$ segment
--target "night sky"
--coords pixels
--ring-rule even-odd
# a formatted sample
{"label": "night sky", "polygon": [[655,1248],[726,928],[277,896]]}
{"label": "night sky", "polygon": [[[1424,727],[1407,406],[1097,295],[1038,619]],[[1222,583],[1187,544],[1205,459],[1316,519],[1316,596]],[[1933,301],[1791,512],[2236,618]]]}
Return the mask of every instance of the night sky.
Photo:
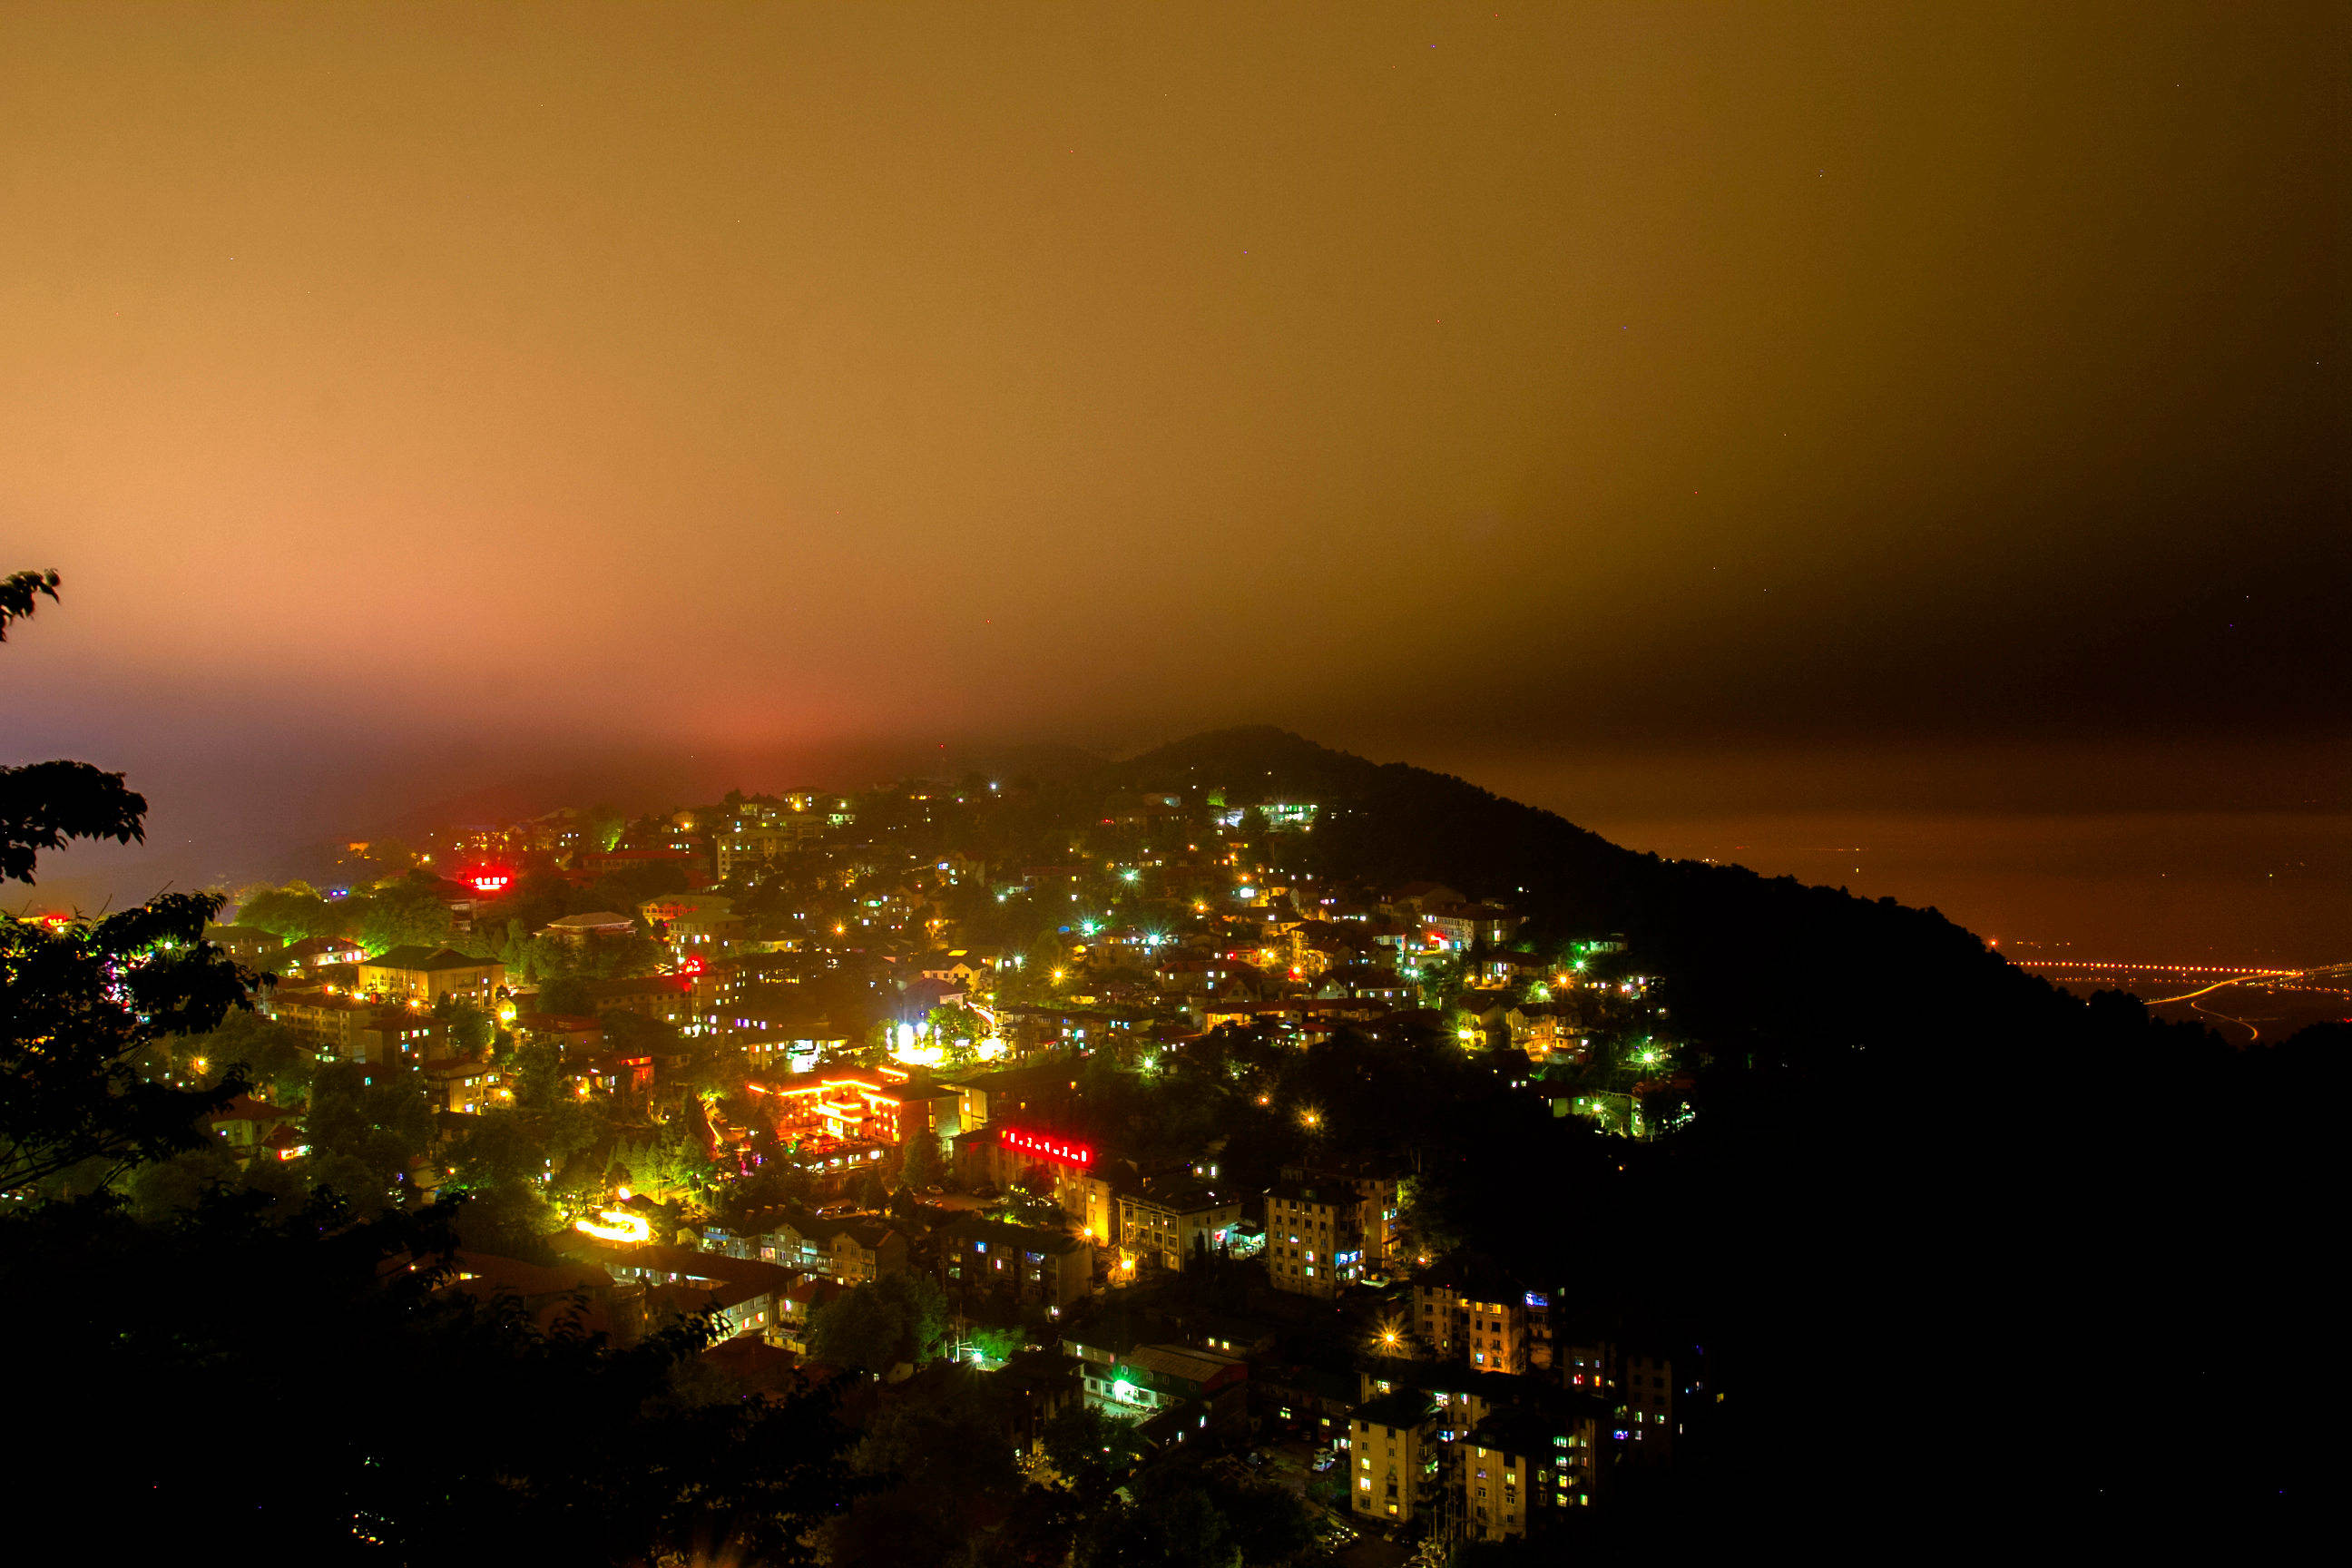
{"label": "night sky", "polygon": [[[1273,722],[1371,754],[1446,768],[1656,847],[1713,854],[1766,816],[2276,822],[2326,825],[2352,807],[2352,518],[2347,518],[2347,9],[2343,6],[1392,7],[9,7],[0,14],[0,569],[58,567],[67,595],[6,646],[7,761],[64,752],[129,769],[156,800],[158,838],[212,855],[526,777],[675,779],[681,790],[1047,742],[1124,752],[1217,723]],[[2328,871],[2272,942],[2352,941]],[[2176,934],[2207,949],[2234,939],[2210,908]]]}

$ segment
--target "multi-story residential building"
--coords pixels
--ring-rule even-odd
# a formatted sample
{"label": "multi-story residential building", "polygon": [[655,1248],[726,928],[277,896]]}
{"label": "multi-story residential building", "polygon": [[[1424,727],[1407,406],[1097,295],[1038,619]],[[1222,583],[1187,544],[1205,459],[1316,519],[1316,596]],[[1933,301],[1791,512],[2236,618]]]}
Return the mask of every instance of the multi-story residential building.
{"label": "multi-story residential building", "polygon": [[733,912],[731,897],[709,893],[676,893],[645,900],[636,909],[637,917],[666,942],[682,973],[703,973],[714,963],[735,950],[750,930],[750,922]]}
{"label": "multi-story residential building", "polygon": [[[1265,1352],[1262,1349],[1253,1354],[1252,1405],[1262,1433],[1279,1434],[1313,1443],[1336,1441],[1344,1446],[1349,1435],[1350,1412],[1363,1401],[1355,1374],[1307,1366],[1267,1363],[1256,1358]],[[1222,1344],[1213,1338],[1210,1348],[1241,1354],[1244,1347],[1228,1339]]]}
{"label": "multi-story residential building", "polygon": [[1327,1298],[1361,1277],[1363,1250],[1354,1189],[1347,1184],[1284,1182],[1267,1192],[1265,1198],[1265,1258],[1269,1282],[1278,1289]]}
{"label": "multi-story residential building", "polygon": [[1412,1326],[1423,1342],[1441,1357],[1463,1359],[1476,1370],[1517,1373],[1531,1369],[1537,1341],[1530,1323],[1530,1294],[1496,1280],[1443,1268],[1414,1281]]}
{"label": "multi-story residential building", "polygon": [[284,943],[276,933],[257,928],[236,925],[213,925],[205,930],[204,940],[218,947],[236,963],[249,966],[262,964],[266,959],[274,969]]}
{"label": "multi-story residential building", "polygon": [[1455,905],[1464,901],[1464,895],[1453,888],[1434,882],[1421,881],[1405,884],[1392,890],[1380,907],[1404,915],[1417,916],[1431,908]]}
{"label": "multi-story residential building", "polygon": [[279,991],[269,995],[264,1006],[268,1016],[299,1036],[324,1057],[367,1065],[419,1064],[439,1059],[447,1035],[442,1023],[419,1006],[394,1006],[367,998],[309,990]]}
{"label": "multi-story residential building", "polygon": [[446,1052],[447,1036],[446,1026],[431,1015],[397,1007],[380,1008],[358,1031],[356,1061],[372,1066],[404,1065],[419,1066],[440,1058]]}
{"label": "multi-story residential building", "polygon": [[1259,1000],[1238,997],[1217,1001],[1202,1000],[1191,1009],[1204,1031],[1226,1026],[1274,1028],[1284,1031],[1304,1045],[1323,1044],[1347,1025],[1375,1022],[1391,1011],[1388,1004],[1350,998],[1302,996]]}
{"label": "multi-story residential building", "polygon": [[664,934],[675,962],[683,966],[704,965],[734,951],[745,939],[751,927],[745,918],[724,910],[705,910],[683,914],[667,923]]}
{"label": "multi-story residential building", "polygon": [[783,1347],[802,1355],[808,1352],[807,1333],[809,1322],[814,1312],[850,1289],[827,1279],[811,1275],[803,1277],[789,1288],[778,1303],[782,1321],[780,1341]]}
{"label": "multi-story residential building", "polygon": [[1364,1254],[1363,1263],[1367,1272],[1394,1269],[1401,1261],[1397,1256],[1402,1197],[1400,1182],[1393,1176],[1360,1174],[1351,1178],[1357,1193],[1357,1229]]}
{"label": "multi-story residential building", "polygon": [[[684,1033],[717,1037],[745,1051],[755,1070],[804,1072],[814,1068],[820,1058],[845,1053],[851,1043],[851,1029],[812,1003],[795,984],[776,983],[742,984],[742,975],[758,961],[718,960],[698,975],[675,977],[692,989],[678,1025]],[[765,954],[777,962],[761,968],[799,966],[803,960]]]}
{"label": "multi-story residential building", "polygon": [[1265,1196],[1265,1254],[1269,1282],[1278,1289],[1326,1298],[1379,1268],[1389,1251],[1398,1212],[1398,1184],[1391,1179],[1307,1173],[1288,1175]]}
{"label": "multi-story residential building", "polygon": [[1696,1355],[1681,1360],[1668,1348],[1654,1344],[1630,1345],[1606,1338],[1570,1335],[1564,1331],[1550,1352],[1554,1379],[1565,1388],[1587,1393],[1607,1401],[1615,1414],[1612,1433],[1621,1462],[1652,1466],[1668,1461],[1683,1431],[1685,1402],[1704,1394],[1704,1376]]}
{"label": "multi-story residential building", "polygon": [[1628,1349],[1622,1355],[1622,1381],[1617,1392],[1616,1412],[1619,1452],[1624,1462],[1645,1465],[1660,1465],[1670,1460],[1681,1424],[1675,1396],[1678,1392],[1674,1360],[1661,1351]]}
{"label": "multi-story residential building", "polygon": [[676,1289],[681,1313],[715,1307],[723,1335],[753,1334],[764,1340],[782,1337],[782,1298],[796,1279],[791,1270],[767,1263],[700,1249],[654,1243],[610,1243],[582,1237],[568,1244],[603,1265],[615,1279],[640,1281],[655,1290]]}
{"label": "multi-story residential building", "polygon": [[1489,1009],[1479,1018],[1491,1042],[1516,1047],[1537,1061],[1579,1060],[1594,1027],[1591,1020],[1596,1009],[1584,1000],[1545,1003],[1512,1003]]}
{"label": "multi-story residential building", "polygon": [[511,1091],[502,1080],[504,1076],[483,1058],[448,1058],[426,1065],[424,1072],[429,1098],[435,1109],[469,1114],[511,1103]]}
{"label": "multi-story residential building", "polygon": [[1522,1406],[1489,1414],[1453,1444],[1454,1491],[1461,1537],[1473,1542],[1498,1542],[1542,1536],[1570,1511],[1591,1506],[1599,1480],[1600,1415],[1587,1404],[1549,1410]]}
{"label": "multi-story residential building", "polygon": [[1480,940],[1492,944],[1502,942],[1524,921],[1524,917],[1495,905],[1455,902],[1432,905],[1421,910],[1424,930],[1442,942],[1450,952],[1465,952]]}
{"label": "multi-story residential building", "polygon": [[1118,1194],[1107,1161],[1089,1145],[1055,1132],[1029,1126],[1001,1123],[964,1134],[954,1141],[956,1175],[969,1184],[1004,1187],[1025,1183],[1038,1189],[1090,1243],[1108,1247],[1120,1240]]}
{"label": "multi-story residential building", "polygon": [[622,847],[610,850],[583,850],[576,858],[574,867],[563,876],[576,885],[585,887],[611,873],[658,865],[676,866],[683,870],[691,889],[709,886],[711,857],[707,846],[697,848],[691,837],[659,846]]}
{"label": "multi-story residential building", "polygon": [[[720,1034],[720,1019],[732,1017],[731,1006],[771,983],[787,983],[799,977],[798,961],[777,954],[735,954],[711,961],[680,976],[688,981],[689,1017],[681,1026],[689,1035]],[[791,965],[788,970],[772,974],[771,967]]]}
{"label": "multi-story residential building", "polygon": [[360,997],[331,993],[321,989],[296,989],[280,987],[262,993],[261,1008],[268,1016],[299,1037],[322,1054],[344,1060],[360,1060],[359,1035],[381,1009],[380,1005]]}
{"label": "multi-story residential building", "polygon": [[664,927],[675,920],[698,913],[727,913],[732,911],[733,900],[730,895],[704,892],[684,892],[661,895],[640,902],[636,907],[636,914],[650,927]]}
{"label": "multi-story residential building", "polygon": [[905,1271],[908,1258],[905,1237],[885,1223],[867,1219],[825,1219],[799,1209],[784,1208],[756,1215],[745,1228],[705,1227],[706,1244],[725,1254],[799,1270],[846,1285],[854,1285]]}
{"label": "multi-story residential building", "polygon": [[693,982],[686,976],[660,974],[589,981],[583,986],[592,1011],[598,1014],[614,1011],[628,1012],[686,1030],[695,1018]]}
{"label": "multi-story residential building", "polygon": [[1428,1395],[1417,1390],[1399,1389],[1358,1406],[1349,1416],[1349,1496],[1352,1511],[1361,1518],[1405,1526],[1437,1510],[1444,1484],[1444,1443],[1439,1435],[1437,1407]]}
{"label": "multi-story residential building", "polygon": [[1565,1391],[1529,1377],[1424,1363],[1391,1364],[1360,1375],[1366,1400],[1426,1400],[1432,1412],[1420,1449],[1425,1471],[1437,1483],[1417,1500],[1433,1532],[1446,1540],[1505,1541],[1539,1532],[1565,1509],[1587,1507],[1604,1476],[1601,1456],[1611,1437],[1611,1402],[1608,1396]]}
{"label": "multi-story residential building", "polygon": [[366,957],[363,946],[346,937],[320,936],[303,939],[288,945],[271,956],[271,968],[290,980],[298,976],[308,978],[337,966],[360,964]]}
{"label": "multi-story residential building", "polygon": [[713,834],[716,869],[719,881],[759,877],[788,856],[814,843],[829,826],[827,815],[805,809],[795,811],[789,808],[740,818],[725,830]]}
{"label": "multi-story residential building", "polygon": [[1056,1312],[1087,1296],[1092,1287],[1096,1249],[1083,1238],[1033,1227],[1007,1225],[968,1215],[945,1223],[935,1232],[943,1279],[951,1289],[1003,1294],[1023,1304],[1043,1304]]}
{"label": "multi-story residential building", "polygon": [[817,1271],[845,1285],[854,1286],[906,1271],[908,1264],[907,1241],[897,1230],[873,1219],[839,1223],[830,1236],[823,1237],[823,1252],[817,1262]]}
{"label": "multi-story residential building", "polygon": [[428,1006],[446,996],[456,996],[487,1008],[505,984],[506,973],[504,964],[443,948],[431,950],[417,944],[396,947],[358,964],[356,985],[361,992],[394,1000],[419,1002]]}
{"label": "multi-story residential building", "polygon": [[1182,1270],[1194,1259],[1223,1251],[1242,1215],[1241,1198],[1188,1181],[1119,1196],[1118,1236],[1126,1260],[1143,1272],[1157,1269]]}

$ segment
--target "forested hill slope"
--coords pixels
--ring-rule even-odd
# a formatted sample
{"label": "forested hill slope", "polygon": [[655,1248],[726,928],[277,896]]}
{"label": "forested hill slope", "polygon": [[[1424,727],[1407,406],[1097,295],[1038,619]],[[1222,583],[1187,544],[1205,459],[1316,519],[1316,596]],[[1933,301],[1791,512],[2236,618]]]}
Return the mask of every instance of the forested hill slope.
{"label": "forested hill slope", "polygon": [[[1387,884],[1426,879],[1528,910],[1540,938],[1624,932],[1638,968],[1663,978],[1674,1033],[1710,1051],[1690,1127],[1649,1145],[1615,1144],[1600,1185],[1580,1176],[1575,1128],[1518,1129],[1448,1177],[1511,1239],[1554,1234],[1706,1331],[1713,1364],[1736,1389],[1719,1443],[1722,1523],[1740,1533],[1769,1515],[1856,1527],[1893,1507],[1916,1519],[2061,1508],[2110,1520],[2203,1510],[2257,1517],[2325,1496],[2314,1420],[2337,1407],[2279,1369],[2305,1365],[2338,1296],[2322,1283],[2347,1177],[2338,1131],[2352,1037],[2327,1028],[2241,1052],[2192,1025],[2155,1023],[2127,996],[2080,1002],[2015,969],[1941,915],[1748,872],[1632,854],[1554,816],[1417,768],[1370,763],[1274,730],[1202,734],[1117,766],[1109,787],[1198,784],[1322,803],[1314,832],[1273,840],[1307,870]],[[2009,1431],[2009,1368],[2063,1366],[2066,1398]],[[2182,1422],[2228,1434],[2188,1475],[2179,1458]]]}
{"label": "forested hill slope", "polygon": [[1679,1028],[1717,1047],[1803,1065],[1860,1047],[1901,1044],[1907,1051],[1937,1053],[1980,1040],[1994,1028],[2011,1038],[2066,1031],[2084,1015],[2084,1005],[2002,961],[1973,935],[1938,914],[1730,867],[1668,860],[1622,848],[1549,812],[1502,798],[1459,779],[1400,763],[1377,764],[1273,728],[1244,728],[1201,733],[1116,765],[1111,783],[1140,789],[1200,784],[1223,788],[1229,799],[1310,799],[1325,805],[1314,833],[1285,843],[1281,853],[1318,874],[1391,886],[1423,879],[1517,907],[1531,915],[1535,940],[1623,932],[1639,967],[1664,977]]}

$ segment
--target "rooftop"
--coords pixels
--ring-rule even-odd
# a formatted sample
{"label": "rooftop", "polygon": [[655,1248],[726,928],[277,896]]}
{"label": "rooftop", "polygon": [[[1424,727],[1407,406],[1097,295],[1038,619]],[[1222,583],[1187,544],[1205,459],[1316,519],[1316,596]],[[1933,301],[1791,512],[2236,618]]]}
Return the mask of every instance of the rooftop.
{"label": "rooftop", "polygon": [[940,1225],[939,1235],[983,1241],[1035,1251],[1067,1255],[1090,1246],[1082,1238],[1058,1232],[989,1220],[974,1215],[965,1215]]}
{"label": "rooftop", "polygon": [[373,958],[362,960],[362,968],[396,969],[428,973],[456,969],[501,967],[497,961],[462,953],[448,948],[429,949],[416,943],[394,947]]}
{"label": "rooftop", "polygon": [[1372,1425],[1402,1428],[1418,1426],[1434,1414],[1434,1405],[1426,1394],[1416,1390],[1401,1388],[1359,1406],[1350,1412],[1349,1419]]}

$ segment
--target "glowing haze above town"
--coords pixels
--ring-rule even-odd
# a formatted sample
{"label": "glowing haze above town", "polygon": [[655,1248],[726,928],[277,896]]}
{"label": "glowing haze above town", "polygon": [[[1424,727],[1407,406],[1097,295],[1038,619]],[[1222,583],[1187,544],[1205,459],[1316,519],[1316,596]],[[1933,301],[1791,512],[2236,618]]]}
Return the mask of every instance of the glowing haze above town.
{"label": "glowing haze above town", "polygon": [[273,856],[448,802],[546,807],[595,790],[650,805],[814,780],[838,786],[1058,746],[1118,755],[1220,723],[1270,722],[1370,755],[1453,771],[1647,849],[1731,859],[1939,907],[2005,942],[2137,945],[2126,958],[2343,959],[2347,747],[2343,56],[2340,10],[2016,7],[1941,13],[1391,5],[1289,11],[722,10],[148,7],[14,7],[0,22],[0,168],[11,237],[0,253],[0,569],[58,568],[65,596],[7,645],[8,762],[67,754],[128,770],[155,805],[147,848],[59,858],[39,895],[89,900],[270,869]]}

